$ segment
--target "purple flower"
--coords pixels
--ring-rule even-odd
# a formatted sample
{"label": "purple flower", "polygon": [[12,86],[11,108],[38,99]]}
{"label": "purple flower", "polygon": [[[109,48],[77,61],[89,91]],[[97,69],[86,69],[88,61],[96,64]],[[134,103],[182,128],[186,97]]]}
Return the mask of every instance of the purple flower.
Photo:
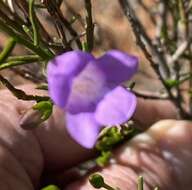
{"label": "purple flower", "polygon": [[138,60],[135,56],[131,56],[125,53],[116,50],[112,50],[98,58],[94,58],[92,54],[80,51],[71,51],[58,56],[49,62],[48,67],[48,80],[49,94],[56,105],[63,109],[66,113],[66,126],[69,133],[78,143],[87,148],[92,148],[96,141],[101,128],[106,125],[113,125],[120,124],[128,120],[134,113],[136,106],[136,98],[134,94],[119,85],[130,79],[137,70],[138,64]]}

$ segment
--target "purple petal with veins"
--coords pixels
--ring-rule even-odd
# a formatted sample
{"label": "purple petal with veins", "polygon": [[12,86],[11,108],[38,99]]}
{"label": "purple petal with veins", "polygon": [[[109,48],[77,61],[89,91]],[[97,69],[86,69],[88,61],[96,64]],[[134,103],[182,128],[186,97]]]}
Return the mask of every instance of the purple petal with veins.
{"label": "purple petal with veins", "polygon": [[86,67],[81,73],[81,74],[76,77],[73,81],[71,93],[68,100],[68,104],[66,106],[66,111],[67,109],[70,113],[75,114],[81,112],[94,112],[98,103],[109,89],[106,84],[105,76],[103,72],[99,69],[97,67],[95,63],[91,61]]}
{"label": "purple petal with veins", "polygon": [[127,90],[122,87],[118,86],[120,87],[117,87],[108,93],[106,95],[98,104],[95,113],[96,120],[102,125],[115,125],[123,123],[127,121],[133,114],[136,108],[136,97],[134,94]]}
{"label": "purple petal with veins", "polygon": [[114,50],[110,50],[112,51],[109,51],[98,59],[97,58],[98,66],[105,74],[108,84],[112,87],[114,87],[121,84],[121,83],[126,81],[130,79],[137,71],[138,67],[138,58],[134,56],[130,55],[127,54],[120,51]]}
{"label": "purple petal with veins", "polygon": [[101,127],[100,126],[95,119],[93,113],[85,113],[73,114],[67,113],[66,115],[67,129],[72,138],[76,140],[79,144],[87,148],[92,148],[95,144]]}
{"label": "purple petal with veins", "polygon": [[79,51],[71,51],[66,53],[65,53],[56,57],[52,60],[49,62],[47,70],[49,94],[55,104],[63,108],[66,104],[71,90],[72,81],[76,75],[77,75],[86,67],[87,63],[95,59],[94,58],[91,54]]}

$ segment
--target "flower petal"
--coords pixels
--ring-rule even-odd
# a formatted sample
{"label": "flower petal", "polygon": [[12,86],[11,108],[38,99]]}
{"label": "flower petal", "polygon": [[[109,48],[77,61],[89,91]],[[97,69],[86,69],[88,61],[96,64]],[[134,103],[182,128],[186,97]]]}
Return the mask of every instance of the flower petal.
{"label": "flower petal", "polygon": [[93,147],[95,144],[101,127],[99,126],[94,117],[94,114],[92,113],[86,113],[74,114],[66,113],[66,117],[67,129],[72,138],[81,145],[86,148],[93,148]]}
{"label": "flower petal", "polygon": [[110,87],[114,87],[120,84],[125,81],[129,80],[136,72],[138,68],[138,58],[134,56],[132,56],[117,50],[113,50],[109,51],[101,57],[97,59],[98,67],[105,73],[108,83]]}
{"label": "flower petal", "polygon": [[95,60],[94,59],[94,58],[91,54],[79,51],[71,51],[55,57],[55,59],[51,60],[48,65],[47,70],[49,93],[50,96],[56,105],[63,107],[65,106],[70,92],[72,81],[72,79],[76,76],[82,71],[89,61]]}
{"label": "flower petal", "polygon": [[66,108],[67,111],[73,114],[76,114],[80,112],[94,112],[96,108],[97,103],[102,99],[108,89],[106,83],[106,79],[104,74],[103,73],[97,66],[94,62],[90,62],[85,68],[73,81],[71,94],[70,94]]}
{"label": "flower petal", "polygon": [[113,125],[120,124],[127,121],[133,114],[136,108],[136,98],[134,94],[127,90],[122,87],[118,86],[110,92],[106,94],[106,95],[100,103],[99,103],[95,112],[95,117],[98,123],[99,123],[102,125]]}

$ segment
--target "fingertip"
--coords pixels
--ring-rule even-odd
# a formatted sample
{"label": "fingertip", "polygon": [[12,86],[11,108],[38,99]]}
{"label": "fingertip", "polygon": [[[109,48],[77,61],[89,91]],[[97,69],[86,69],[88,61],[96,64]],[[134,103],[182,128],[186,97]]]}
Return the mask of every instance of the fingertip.
{"label": "fingertip", "polygon": [[148,128],[156,122],[157,122],[163,119],[178,119],[178,113],[175,107],[170,101],[166,100],[154,100],[141,98],[137,98],[137,105],[136,110],[133,116],[133,120],[140,125],[141,128],[145,130],[146,129]]}

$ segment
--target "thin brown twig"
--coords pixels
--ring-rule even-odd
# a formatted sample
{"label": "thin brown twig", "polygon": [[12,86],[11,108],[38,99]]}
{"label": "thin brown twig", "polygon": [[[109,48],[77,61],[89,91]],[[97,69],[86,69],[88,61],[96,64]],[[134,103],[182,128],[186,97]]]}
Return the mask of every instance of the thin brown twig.
{"label": "thin brown twig", "polygon": [[159,70],[159,64],[153,60],[152,56],[148,51],[143,41],[142,42],[141,34],[147,42],[148,41],[152,41],[149,38],[146,34],[146,33],[141,26],[141,25],[135,17],[134,15],[133,17],[133,11],[130,7],[130,6],[126,0],[119,0],[120,3],[123,9],[125,14],[129,20],[130,23],[134,32],[136,39],[136,41],[138,45],[143,51],[147,59],[150,63],[152,67],[157,74],[160,80],[164,83],[164,80]]}
{"label": "thin brown twig", "polygon": [[46,82],[46,80],[44,76],[39,74],[38,76],[37,73],[31,71],[31,69],[24,68],[22,67],[23,68],[17,67],[13,68],[10,68],[10,70],[14,72],[16,74],[24,78],[25,79],[37,84],[40,83]]}
{"label": "thin brown twig", "polygon": [[[160,72],[160,67],[161,65],[164,69],[165,68],[166,62],[165,58],[162,52],[158,50],[162,48],[160,48],[153,44],[151,39],[148,35],[142,24],[140,22],[133,10],[128,0],[119,0],[121,6],[125,14],[129,20],[133,30],[138,44],[147,56],[145,57],[152,59],[152,58],[150,54],[145,46],[145,42],[153,54],[153,57],[155,57],[155,60],[152,61],[160,63],[156,65],[158,65],[158,69]],[[163,77],[162,74],[163,73],[159,73],[162,75],[159,77]],[[151,62],[150,60],[149,62]]]}
{"label": "thin brown twig", "polygon": [[[16,5],[20,8],[25,16],[25,18],[29,24],[30,21],[29,20],[29,13],[28,2],[27,4],[26,0],[19,0],[15,1]],[[40,30],[40,33],[44,35],[40,35],[48,42],[52,41],[51,40],[51,38],[49,34],[44,27],[36,15],[34,15],[36,21]]]}
{"label": "thin brown twig", "polygon": [[[176,76],[176,80],[179,81],[180,79],[181,63],[179,60],[180,56],[188,49],[190,42],[191,44],[191,39],[189,39],[188,30],[187,16],[185,8],[185,4],[183,0],[177,0],[178,8],[177,8],[179,15],[179,19],[177,23],[177,31],[178,36],[177,41],[177,48],[171,58],[172,58],[171,60],[174,64],[174,69]],[[179,85],[175,87],[177,94],[176,98],[178,102],[182,102],[183,97],[180,89],[181,86]]]}
{"label": "thin brown twig", "polygon": [[80,14],[76,12],[72,6],[66,1],[62,2],[64,3],[67,9],[67,11],[70,11],[68,12],[74,16],[74,17],[78,18],[78,20],[82,27],[84,27],[84,22]]}
{"label": "thin brown twig", "polygon": [[2,12],[3,10],[4,14],[5,14],[11,18],[15,20],[17,20],[17,21],[20,25],[20,26],[26,23],[21,19],[21,17],[14,12],[12,12],[8,6],[1,0],[0,1],[0,7]]}
{"label": "thin brown twig", "polygon": [[[79,35],[78,34],[72,27],[70,23],[63,15],[55,2],[51,0],[52,1],[47,0],[43,0],[43,4],[46,6],[49,13],[57,23],[55,23],[59,26],[59,30],[60,28],[63,36],[64,34],[62,27],[65,26],[67,30],[68,30],[71,35],[71,36],[75,37]],[[77,45],[79,49],[82,49],[81,41],[78,38],[75,40]],[[72,49],[69,45],[65,39],[66,43],[65,41],[65,47],[66,45],[67,49]],[[65,36],[62,37],[65,38]]]}
{"label": "thin brown twig", "polygon": [[139,92],[141,91],[132,90],[134,94],[138,97],[146,99],[161,100],[167,100],[170,98],[168,96],[156,95],[157,94],[146,92],[148,93]]}
{"label": "thin brown twig", "polygon": [[183,43],[179,45],[179,46],[171,57],[169,61],[169,64],[174,64],[180,57],[181,56],[182,56],[185,51],[188,47],[191,42],[192,41],[188,39],[187,41],[181,42]]}
{"label": "thin brown twig", "polygon": [[144,0],[138,0],[139,5],[142,7],[145,12],[149,14],[150,19],[153,24],[156,25],[156,21],[154,17],[154,13],[153,15],[150,9],[150,8],[147,7],[143,1]]}
{"label": "thin brown twig", "polygon": [[27,37],[20,24],[19,24],[13,20],[11,19],[0,9],[0,20],[2,20],[5,24],[10,25],[8,26],[14,29],[14,30],[18,32]]}
{"label": "thin brown twig", "polygon": [[67,41],[66,35],[62,23],[60,16],[58,14],[57,9],[54,2],[46,0],[44,0],[43,3],[46,6],[48,11],[50,15],[53,19],[56,27],[57,32],[62,41],[62,46],[63,44],[64,51],[67,51],[72,49],[69,45]]}
{"label": "thin brown twig", "polygon": [[145,46],[144,42],[142,41],[141,36],[147,41],[151,40],[150,39],[146,34],[146,33],[141,24],[133,12],[133,11],[128,1],[126,0],[119,0],[121,6],[131,25],[133,31],[135,35],[137,42],[137,43],[142,50],[154,71],[155,71],[160,80],[168,94],[169,98],[174,104],[178,110],[180,114],[183,118],[191,118],[190,114],[187,113],[183,108],[180,102],[173,94],[170,87],[166,84],[166,82],[163,77],[159,69],[159,64],[156,62],[155,62]]}
{"label": "thin brown twig", "polygon": [[29,95],[24,92],[23,90],[15,88],[10,82],[1,75],[0,76],[0,80],[3,85],[16,97],[19,99],[27,101],[34,101],[34,100],[38,102],[41,101],[45,101],[50,100],[50,98],[46,96],[45,96]]}
{"label": "thin brown twig", "polygon": [[159,53],[162,58],[163,58],[162,60],[160,69],[161,69],[163,73],[166,78],[169,78],[171,73],[168,65],[166,61],[165,55],[165,51],[167,51],[164,45],[165,42],[166,44],[168,39],[168,35],[167,28],[168,30],[167,21],[167,13],[168,7],[166,1],[167,0],[159,0],[158,3],[158,15],[156,23],[156,37],[155,39],[157,48],[159,49]]}
{"label": "thin brown twig", "polygon": [[85,0],[86,17],[86,34],[87,42],[88,50],[91,52],[94,46],[94,26],[92,18],[92,5],[91,0]]}
{"label": "thin brown twig", "polygon": [[81,34],[76,37],[73,38],[67,43],[71,44],[74,40],[75,42],[76,38],[80,38],[86,35],[86,32],[82,32]]}

